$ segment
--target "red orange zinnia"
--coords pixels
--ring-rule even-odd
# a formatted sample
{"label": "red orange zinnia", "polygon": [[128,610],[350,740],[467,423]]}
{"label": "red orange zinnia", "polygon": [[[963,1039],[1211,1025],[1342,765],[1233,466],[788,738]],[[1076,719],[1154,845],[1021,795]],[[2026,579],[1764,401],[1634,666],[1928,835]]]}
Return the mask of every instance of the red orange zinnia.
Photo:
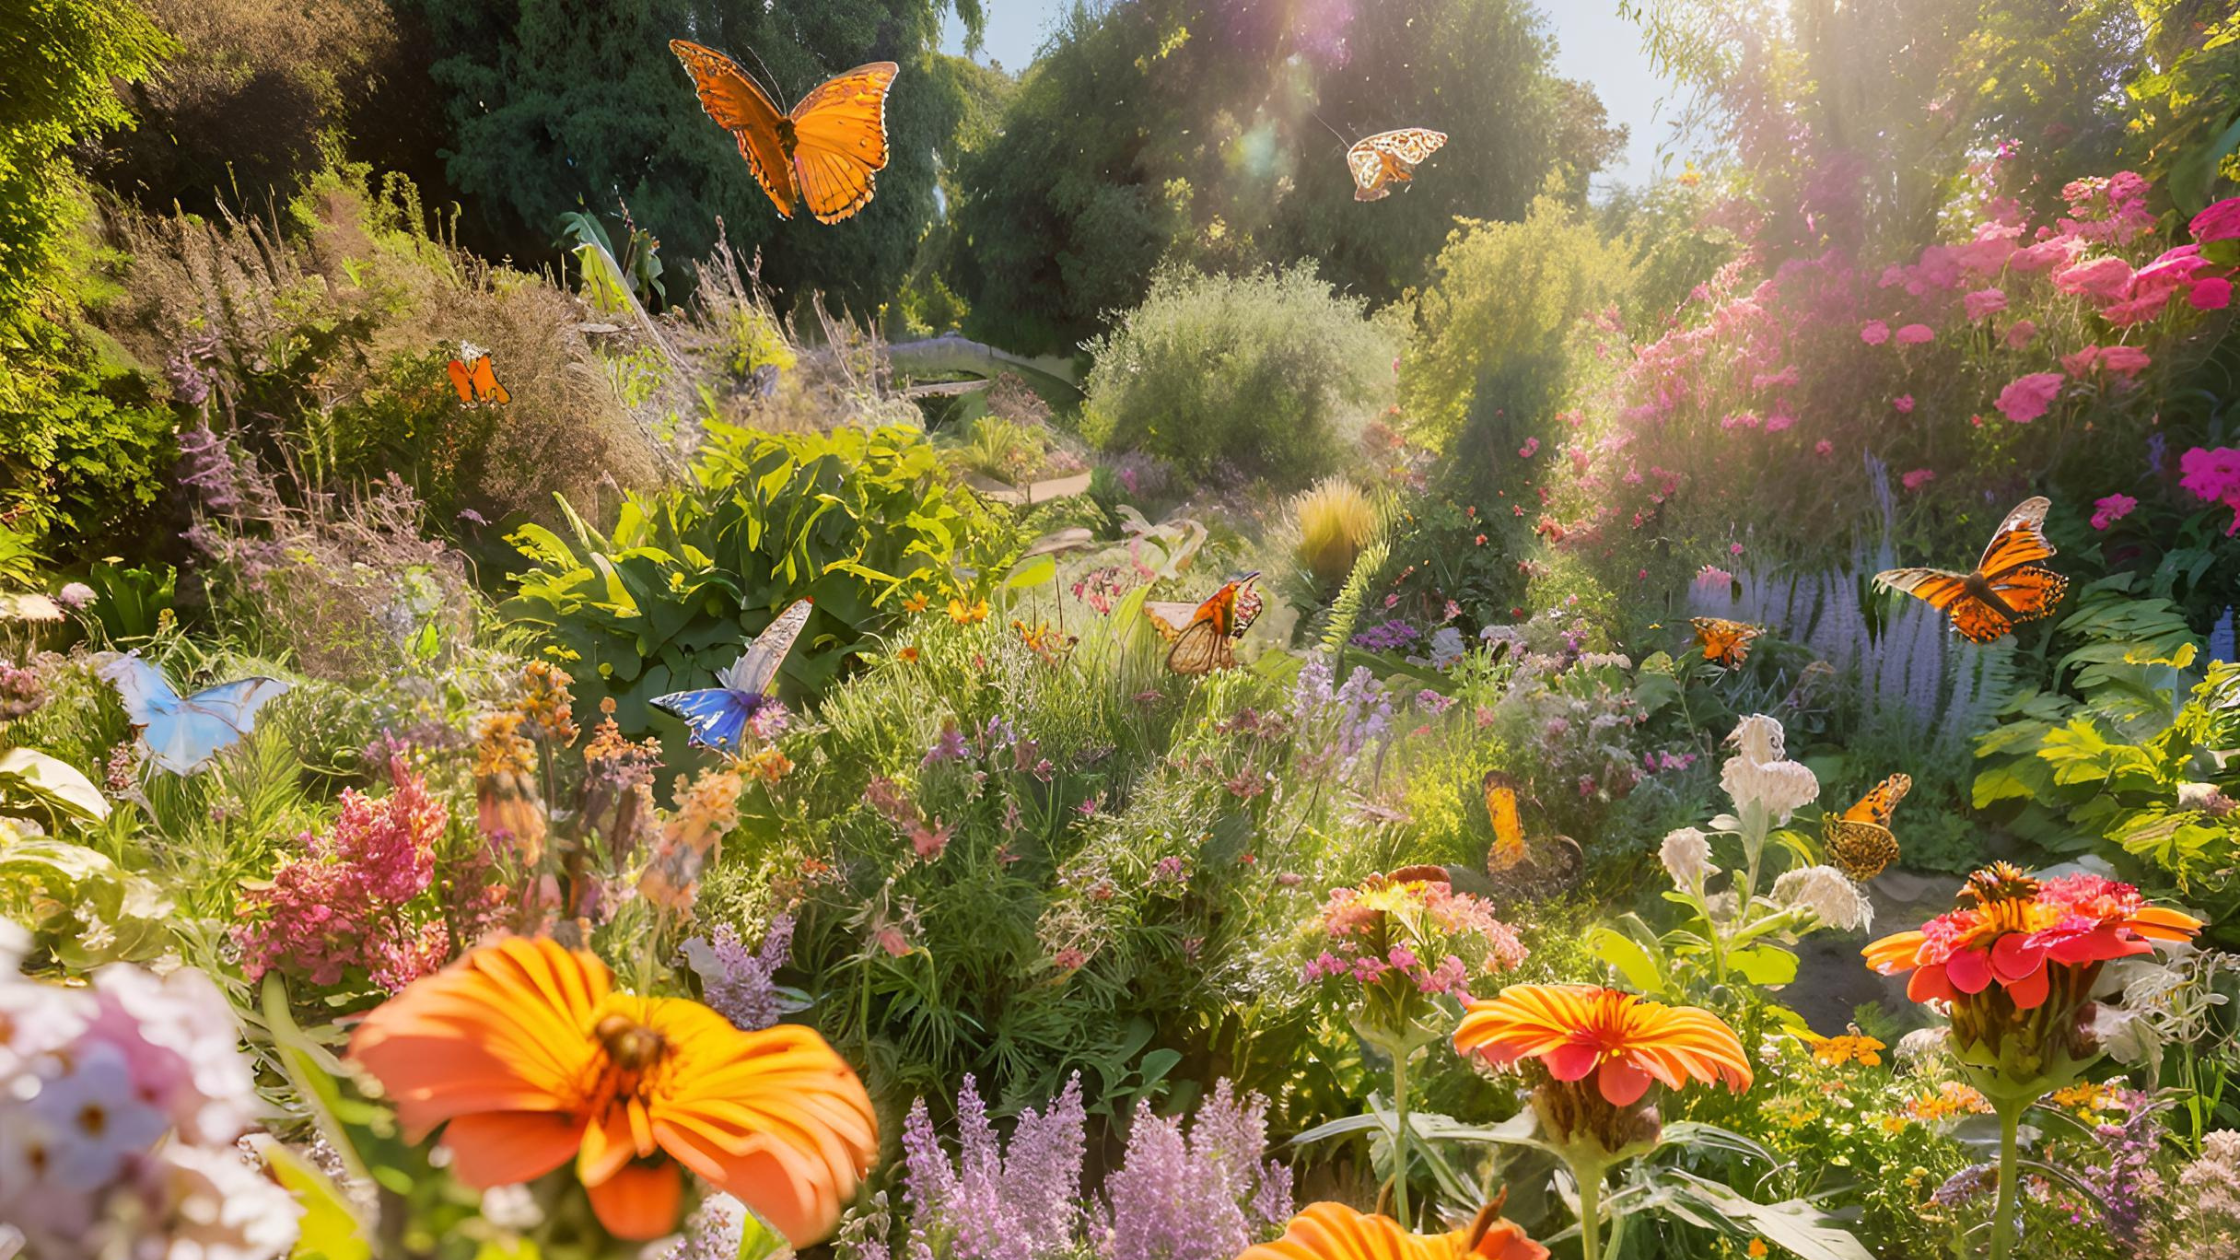
{"label": "red orange zinnia", "polygon": [[572,1160],[601,1224],[619,1239],[651,1239],[676,1228],[684,1194],[679,1164],[744,1202],[800,1248],[829,1235],[877,1152],[876,1122],[867,1094],[847,1064],[813,1031],[793,1024],[745,1033],[699,1002],[615,993],[609,971],[595,956],[544,940],[513,938],[474,950],[446,970],[418,980],[368,1016],[351,1041],[351,1056],[381,1081],[415,1140],[441,1124],[460,1180],[481,1188],[536,1179]]}
{"label": "red orange zinnia", "polygon": [[1530,1239],[1518,1225],[1500,1218],[1497,1207],[1482,1212],[1470,1228],[1429,1236],[1413,1234],[1386,1215],[1366,1215],[1339,1203],[1317,1202],[1306,1207],[1290,1221],[1283,1236],[1273,1242],[1256,1245],[1239,1254],[1236,1260],[1464,1260],[1546,1260],[1550,1251]]}
{"label": "red orange zinnia", "polygon": [[1458,1053],[1478,1054],[1500,1067],[1529,1058],[1539,1061],[1558,1082],[1582,1082],[1592,1078],[1602,1098],[1615,1107],[1631,1106],[1657,1081],[1676,1090],[1692,1079],[1710,1083],[1723,1081],[1737,1093],[1752,1084],[1752,1071],[1737,1036],[1720,1018],[1700,1008],[1668,1006],[1600,987],[1567,985],[1516,985],[1490,1000],[1471,1002],[1453,1040]]}
{"label": "red orange zinnia", "polygon": [[2178,911],[2147,904],[2135,887],[2083,872],[2040,882],[2002,863],[1972,876],[1962,892],[1962,907],[1932,919],[1919,930],[1895,934],[1872,943],[1863,951],[1871,967],[1887,975],[1912,970],[1907,993],[1912,1001],[1955,1001],[1999,984],[2018,1010],[2032,1010],[2047,1001],[2055,968],[2096,968],[2103,962],[2152,952],[2153,942],[2191,939],[2204,923]]}

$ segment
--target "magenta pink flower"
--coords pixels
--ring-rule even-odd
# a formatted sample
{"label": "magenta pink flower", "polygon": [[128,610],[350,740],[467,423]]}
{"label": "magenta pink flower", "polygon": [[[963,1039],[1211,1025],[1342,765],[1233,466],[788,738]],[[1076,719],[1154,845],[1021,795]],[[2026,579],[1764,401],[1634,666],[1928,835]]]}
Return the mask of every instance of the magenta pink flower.
{"label": "magenta pink flower", "polygon": [[1934,340],[1934,331],[1926,324],[1912,323],[1897,329],[1894,336],[1898,345],[1924,344]]}
{"label": "magenta pink flower", "polygon": [[2043,372],[2025,375],[2009,383],[1998,396],[1995,405],[2013,423],[2028,423],[2046,414],[2059,392],[2064,380],[2063,374],[2058,372]]}
{"label": "magenta pink flower", "polygon": [[1893,406],[1900,414],[1911,414],[1915,408],[1915,399],[1909,394],[1899,396],[1893,400]]}
{"label": "magenta pink flower", "polygon": [[2105,531],[2116,521],[2128,516],[2137,506],[2136,498],[2118,493],[2098,499],[2095,504],[2095,512],[2091,519],[2091,525],[2096,530]]}
{"label": "magenta pink flower", "polygon": [[1785,431],[1796,423],[1795,417],[1781,410],[1777,410],[1765,418],[1764,428],[1767,433],[1774,433]]}
{"label": "magenta pink flower", "polygon": [[1886,322],[1878,319],[1869,321],[1862,326],[1860,333],[1861,340],[1869,345],[1881,345],[1888,341],[1891,335],[1890,328]]}
{"label": "magenta pink flower", "polygon": [[2126,297],[2133,277],[2133,269],[2121,258],[2107,256],[2073,264],[2054,273],[2053,278],[2056,289],[2066,294],[2090,296],[2104,303],[2111,303]]}
{"label": "magenta pink flower", "polygon": [[1732,572],[1707,563],[1701,566],[1695,578],[1695,583],[1698,587],[1708,590],[1725,590],[1730,588],[1734,580]]}
{"label": "magenta pink flower", "polygon": [[2240,198],[2229,198],[2206,207],[2190,221],[2189,230],[2196,242],[2204,244],[2220,240],[2240,238]]}
{"label": "magenta pink flower", "polygon": [[2222,277],[2213,277],[2196,282],[2191,286],[2188,296],[2189,303],[2198,310],[2219,310],[2227,308],[2231,303],[2233,287],[2230,279]]}
{"label": "magenta pink flower", "polygon": [[1935,480],[1937,475],[1933,469],[1919,468],[1903,474],[1900,481],[1907,492],[1918,492],[1922,487]]}
{"label": "magenta pink flower", "polygon": [[2155,319],[2161,315],[2173,294],[2171,290],[2164,289],[2104,306],[2100,312],[2102,318],[2116,327],[2128,327]]}
{"label": "magenta pink flower", "polygon": [[2004,344],[2009,348],[2018,350],[2027,346],[2034,338],[2038,330],[2034,321],[2025,319],[2017,321],[2010,326],[2002,338]]}
{"label": "magenta pink flower", "polygon": [[2172,248],[2135,274],[2131,290],[2134,298],[2172,292],[2191,283],[2197,272],[2210,265],[2207,260],[2200,257],[2199,246],[2190,244]]}
{"label": "magenta pink flower", "polygon": [[2181,486],[2205,502],[2219,502],[2235,511],[2234,521],[2226,531],[2228,537],[2240,531],[2240,449],[2231,447],[2212,449],[2196,447],[2181,455]]}
{"label": "magenta pink flower", "polygon": [[1744,545],[1738,542],[1730,543],[1730,554],[1734,556],[1741,556],[1744,552]]}
{"label": "magenta pink flower", "polygon": [[1816,454],[1823,457],[1831,456],[1834,448],[1831,440],[1823,439],[1816,442],[1814,449]]}
{"label": "magenta pink flower", "polygon": [[2001,289],[1987,288],[1967,293],[1962,300],[1967,320],[1978,323],[1992,314],[2007,309],[2007,297]]}
{"label": "magenta pink flower", "polygon": [[2117,345],[2100,348],[2099,366],[2108,373],[2126,378],[2133,378],[2151,364],[2151,358],[2146,352],[2136,347],[2127,345]]}
{"label": "magenta pink flower", "polygon": [[2088,346],[2070,354],[2059,357],[2063,371],[2072,377],[2082,377],[2090,372],[2101,352],[2098,346]]}
{"label": "magenta pink flower", "polygon": [[1527,438],[1526,442],[1519,448],[1518,453],[1520,458],[1530,459],[1536,453],[1540,446],[1539,438],[1534,436]]}
{"label": "magenta pink flower", "polygon": [[2062,235],[2053,237],[2033,245],[2016,250],[2008,259],[2009,268],[2018,272],[2035,272],[2063,266],[2085,248],[2084,243],[2071,236]]}

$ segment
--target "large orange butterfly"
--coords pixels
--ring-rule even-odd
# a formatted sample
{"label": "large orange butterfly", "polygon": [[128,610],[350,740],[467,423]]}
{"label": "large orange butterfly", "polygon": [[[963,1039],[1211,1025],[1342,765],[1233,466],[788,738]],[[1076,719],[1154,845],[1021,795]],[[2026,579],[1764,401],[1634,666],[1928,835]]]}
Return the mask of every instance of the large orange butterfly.
{"label": "large orange butterfly", "polygon": [[467,342],[461,342],[458,357],[449,362],[447,373],[461,403],[473,407],[487,402],[502,405],[510,402],[510,393],[496,380],[488,351]]}
{"label": "large orange butterfly", "polygon": [[1698,617],[1691,620],[1697,642],[1701,647],[1704,659],[1728,668],[1739,667],[1746,658],[1751,642],[1763,633],[1762,628],[1747,623],[1719,618]]}
{"label": "large orange butterfly", "polygon": [[1389,195],[1388,184],[1412,182],[1414,169],[1446,142],[1446,134],[1421,128],[1408,128],[1381,133],[1362,139],[1347,149],[1346,160],[1356,186],[1355,200],[1373,202]]}
{"label": "large orange butterfly", "polygon": [[1962,574],[1927,568],[1902,568],[1881,572],[1873,579],[1876,585],[1913,594],[1945,613],[1961,635],[1978,644],[1991,643],[2010,632],[2016,624],[2049,616],[2068,588],[2067,578],[2037,563],[2057,553],[2041,528],[2051,506],[2045,497],[2032,497],[2018,506],[2005,517],[1972,573]]}
{"label": "large orange butterfly", "polygon": [[1890,826],[1897,805],[1910,789],[1913,781],[1906,774],[1894,774],[1885,779],[1856,804],[1839,814],[1826,814],[1823,824],[1824,842],[1829,860],[1848,877],[1863,881],[1876,877],[1900,856],[1900,849]]}
{"label": "large orange butterfly", "polygon": [[873,198],[875,173],[887,166],[888,154],[884,115],[887,94],[899,70],[894,62],[876,62],[856,67],[817,86],[788,113],[783,113],[733,60],[716,51],[688,41],[672,39],[670,47],[693,78],[702,107],[712,119],[732,133],[753,174],[785,218],[791,218],[797,198],[820,223],[833,224],[852,216]]}
{"label": "large orange butterfly", "polygon": [[1154,601],[1143,604],[1144,611],[1163,636],[1173,641],[1166,662],[1172,672],[1187,675],[1200,675],[1235,665],[1231,642],[1243,636],[1263,608],[1263,599],[1252,585],[1261,574],[1256,571],[1228,582],[1200,604]]}

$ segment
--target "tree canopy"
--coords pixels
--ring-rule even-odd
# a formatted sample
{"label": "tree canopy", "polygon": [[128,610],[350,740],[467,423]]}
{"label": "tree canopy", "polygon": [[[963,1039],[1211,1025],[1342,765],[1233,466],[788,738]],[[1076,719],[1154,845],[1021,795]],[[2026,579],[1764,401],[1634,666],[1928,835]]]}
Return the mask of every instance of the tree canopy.
{"label": "tree canopy", "polygon": [[[1339,288],[1384,300],[1421,281],[1456,217],[1519,218],[1552,177],[1575,199],[1622,141],[1590,89],[1555,76],[1544,21],[1522,0],[1289,0],[1261,5],[1219,0],[1136,0],[1095,11],[1079,5],[1053,44],[1024,78],[997,138],[964,157],[957,225],[968,240],[955,277],[985,335],[1026,351],[1068,347],[1093,331],[1105,313],[1137,303],[1161,259],[1231,270],[1312,257]],[[1414,184],[1370,210],[1356,205],[1343,151],[1356,138],[1407,125],[1447,131],[1451,138]]]}

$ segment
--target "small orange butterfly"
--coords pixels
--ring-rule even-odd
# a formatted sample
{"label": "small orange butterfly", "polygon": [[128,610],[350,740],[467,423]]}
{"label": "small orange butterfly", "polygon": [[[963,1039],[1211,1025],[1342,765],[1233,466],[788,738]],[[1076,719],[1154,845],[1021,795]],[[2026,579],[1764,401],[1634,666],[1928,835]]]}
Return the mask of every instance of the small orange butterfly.
{"label": "small orange butterfly", "polygon": [[510,402],[510,394],[496,379],[488,351],[467,342],[460,342],[459,356],[448,363],[447,373],[461,403],[470,406],[488,403],[502,405]]}
{"label": "small orange butterfly", "polygon": [[1874,579],[1875,585],[1916,595],[1947,615],[1958,632],[1979,645],[1993,642],[2012,631],[2017,623],[2048,617],[2067,591],[2068,578],[2037,563],[2057,553],[2042,531],[2051,504],[2045,497],[2034,497],[2021,503],[2003,520],[1972,573],[1962,574],[1928,568],[1902,568],[1880,572]]}
{"label": "small orange butterfly", "polygon": [[926,611],[930,602],[929,597],[922,592],[905,598],[902,602],[903,609],[906,613],[917,614]]}
{"label": "small orange butterfly", "polygon": [[1356,186],[1355,198],[1358,202],[1379,200],[1389,195],[1388,184],[1412,182],[1414,170],[1446,142],[1446,134],[1421,128],[1407,128],[1373,135],[1358,141],[1347,150],[1346,160]]}
{"label": "small orange butterfly", "polygon": [[1173,642],[1166,661],[1169,669],[1183,675],[1200,675],[1235,666],[1232,641],[1242,637],[1262,610],[1264,600],[1252,585],[1261,574],[1255,571],[1228,582],[1203,602],[1195,605],[1181,602],[1151,601],[1142,607],[1162,636]]}
{"label": "small orange butterfly", "polygon": [[728,56],[686,40],[671,40],[670,47],[691,76],[706,114],[734,135],[753,175],[784,218],[791,218],[797,198],[820,223],[834,224],[854,215],[873,199],[875,174],[888,164],[885,100],[900,68],[894,62],[876,62],[856,67],[819,85],[785,114]]}
{"label": "small orange butterfly", "polygon": [[984,599],[968,604],[960,598],[952,597],[948,602],[948,615],[957,625],[971,625],[985,620],[989,614],[989,604]]}
{"label": "small orange butterfly", "polygon": [[1718,618],[1699,617],[1691,619],[1697,643],[1701,646],[1704,659],[1728,668],[1739,667],[1747,656],[1751,642],[1763,633],[1762,628],[1742,622]]}
{"label": "small orange butterfly", "polygon": [[1886,778],[1857,803],[1839,815],[1829,814],[1823,820],[1824,843],[1830,861],[1847,876],[1862,881],[1874,878],[1900,856],[1899,846],[1890,827],[1895,808],[1912,786],[1910,776],[1900,773]]}

